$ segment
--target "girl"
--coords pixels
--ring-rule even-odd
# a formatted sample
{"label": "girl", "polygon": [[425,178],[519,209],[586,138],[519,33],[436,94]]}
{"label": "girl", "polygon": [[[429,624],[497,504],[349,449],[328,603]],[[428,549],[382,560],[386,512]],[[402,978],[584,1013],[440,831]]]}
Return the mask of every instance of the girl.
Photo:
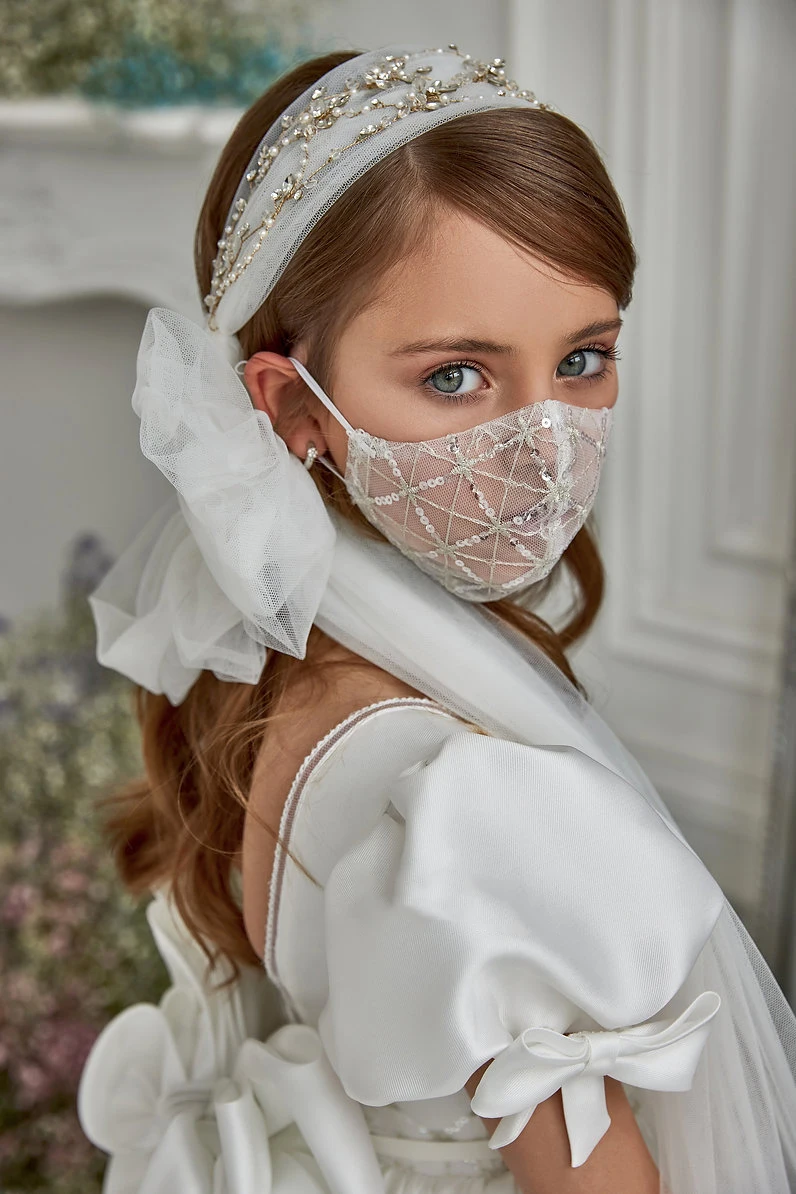
{"label": "girl", "polygon": [[[113,1155],[108,1189],[352,1194],[449,1192],[786,1194],[796,1179],[796,1020],[751,939],[645,775],[587,703],[564,652],[591,627],[603,597],[601,560],[588,524],[618,396],[616,343],[636,264],[626,218],[597,151],[582,131],[508,78],[501,62],[481,63],[451,47],[326,55],[290,72],[245,113],[221,156],[199,217],[195,257],[207,328],[158,307],[149,313],[139,353],[135,405],[143,450],[174,484],[179,500],[158,513],[92,597],[100,660],[136,680],[147,778],[119,796],[109,826],[123,878],[133,890],[157,892],[148,915],[174,984],[159,1008],[133,1007],[103,1032],[85,1068],[78,1106],[87,1135]],[[533,611],[565,568],[572,603],[558,631]]]}

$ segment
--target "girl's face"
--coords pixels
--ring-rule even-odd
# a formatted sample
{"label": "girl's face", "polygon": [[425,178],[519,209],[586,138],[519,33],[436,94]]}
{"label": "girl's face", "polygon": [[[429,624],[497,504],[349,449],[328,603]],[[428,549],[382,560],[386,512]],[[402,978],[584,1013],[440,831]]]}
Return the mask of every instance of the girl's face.
{"label": "girl's face", "polygon": [[[593,408],[613,406],[618,394],[615,345],[621,323],[615,298],[604,289],[571,281],[468,216],[448,212],[441,217],[430,245],[403,260],[385,279],[377,299],[348,324],[337,343],[329,396],[348,421],[376,436],[399,441],[428,440],[468,428],[546,398]],[[290,449],[303,459],[310,440],[344,472],[348,434],[313,394],[309,414],[285,436]],[[251,357],[244,376],[254,404],[275,419],[296,375],[293,365],[279,354],[264,352]],[[296,345],[292,355],[306,362],[303,345]]]}

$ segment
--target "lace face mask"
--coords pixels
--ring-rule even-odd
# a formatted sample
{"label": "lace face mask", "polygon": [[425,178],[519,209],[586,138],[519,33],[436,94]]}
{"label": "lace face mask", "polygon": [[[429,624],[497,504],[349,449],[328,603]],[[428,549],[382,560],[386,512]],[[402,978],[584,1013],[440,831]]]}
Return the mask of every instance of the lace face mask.
{"label": "lace face mask", "polygon": [[612,418],[612,408],[589,409],[551,399],[534,403],[467,429],[426,441],[408,442],[390,441],[352,427],[300,361],[291,358],[301,377],[349,434],[344,477],[325,456],[317,458],[343,481],[351,498],[371,524],[422,570],[456,595],[473,603],[494,600],[523,590],[547,576],[587,518],[595,499]]}

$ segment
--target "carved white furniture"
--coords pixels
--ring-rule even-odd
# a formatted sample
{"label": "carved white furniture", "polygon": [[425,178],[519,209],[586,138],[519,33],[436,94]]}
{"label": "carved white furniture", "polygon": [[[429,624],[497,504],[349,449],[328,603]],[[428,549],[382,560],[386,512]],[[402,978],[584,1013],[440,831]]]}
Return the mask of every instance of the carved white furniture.
{"label": "carved white furniture", "polygon": [[[124,111],[65,97],[0,102],[0,146],[1,152],[0,221],[3,251],[0,260],[0,299],[5,302],[38,302],[84,294],[110,293],[138,299],[147,304],[172,305],[194,318],[202,311],[196,300],[191,256],[193,224],[185,215],[197,209],[219,151],[240,115],[239,109],[180,108]],[[110,208],[115,213],[112,222],[101,215]]]}

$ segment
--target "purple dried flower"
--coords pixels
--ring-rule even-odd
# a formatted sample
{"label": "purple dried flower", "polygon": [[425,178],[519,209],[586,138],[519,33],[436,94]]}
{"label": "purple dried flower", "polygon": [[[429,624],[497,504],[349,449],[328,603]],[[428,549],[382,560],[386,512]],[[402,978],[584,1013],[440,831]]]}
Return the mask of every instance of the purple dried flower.
{"label": "purple dried flower", "polygon": [[64,588],[67,594],[73,596],[87,595],[96,588],[113,563],[113,557],[109,555],[96,534],[85,533],[76,537],[72,542],[66,570],[63,579]]}
{"label": "purple dried flower", "polygon": [[[40,712],[43,718],[57,725],[64,725],[73,721],[77,712],[77,708],[75,704],[64,704],[51,701],[41,703]],[[59,757],[65,757],[66,747],[54,752]]]}

